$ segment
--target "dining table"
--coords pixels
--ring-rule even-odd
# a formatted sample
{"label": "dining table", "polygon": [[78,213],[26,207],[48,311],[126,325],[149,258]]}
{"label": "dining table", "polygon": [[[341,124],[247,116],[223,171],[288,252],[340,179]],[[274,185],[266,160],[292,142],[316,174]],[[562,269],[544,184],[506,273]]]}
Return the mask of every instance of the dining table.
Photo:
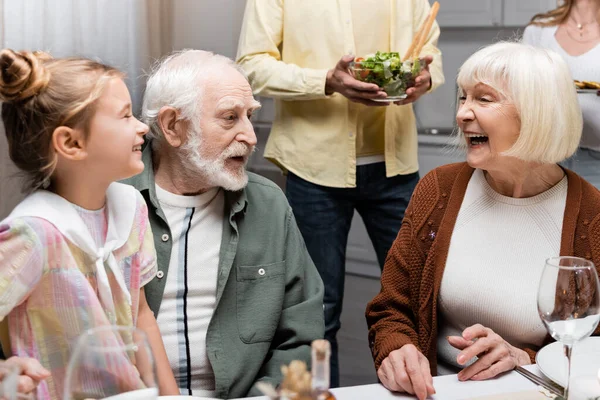
{"label": "dining table", "polygon": [[[552,398],[547,396],[542,388],[515,371],[510,371],[492,379],[481,381],[459,381],[456,375],[437,376],[433,378],[436,393],[428,398],[432,400],[499,400],[503,399],[518,400],[542,400]],[[393,393],[386,389],[382,384],[371,384],[336,388],[331,390],[337,400],[385,400],[416,399],[415,396],[404,393]],[[544,377],[536,365],[532,364],[524,367],[529,371],[541,377]],[[246,398],[246,400],[268,400],[267,396]]]}

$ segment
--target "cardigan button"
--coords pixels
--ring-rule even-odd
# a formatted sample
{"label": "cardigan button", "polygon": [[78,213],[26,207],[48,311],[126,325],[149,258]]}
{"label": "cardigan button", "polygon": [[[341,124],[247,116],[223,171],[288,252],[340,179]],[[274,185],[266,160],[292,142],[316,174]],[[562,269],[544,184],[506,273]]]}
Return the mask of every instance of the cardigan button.
{"label": "cardigan button", "polygon": [[164,233],[161,237],[161,239],[163,242],[167,242],[169,239],[169,235],[165,233],[165,235]]}
{"label": "cardigan button", "polygon": [[443,198],[447,197],[447,194],[446,193],[442,193],[442,197],[445,197]]}
{"label": "cardigan button", "polygon": [[586,220],[584,220],[583,225],[586,226],[590,223],[589,222],[586,218]]}
{"label": "cardigan button", "polygon": [[438,207],[438,209],[443,209],[443,205],[441,203]]}
{"label": "cardigan button", "polygon": [[427,225],[428,224],[430,226],[434,225],[433,224],[433,222],[432,221],[428,221]]}
{"label": "cardigan button", "polygon": [[164,272],[161,270],[160,269],[157,273],[157,275],[156,275],[158,279],[162,279],[164,276]]}
{"label": "cardigan button", "polygon": [[581,235],[580,237],[582,240],[587,238],[587,236],[585,235]]}
{"label": "cardigan button", "polygon": [[586,253],[585,258],[587,259],[591,259],[591,254],[590,253]]}
{"label": "cardigan button", "polygon": [[421,241],[425,241],[426,237],[425,239],[425,236],[421,236],[420,239]]}

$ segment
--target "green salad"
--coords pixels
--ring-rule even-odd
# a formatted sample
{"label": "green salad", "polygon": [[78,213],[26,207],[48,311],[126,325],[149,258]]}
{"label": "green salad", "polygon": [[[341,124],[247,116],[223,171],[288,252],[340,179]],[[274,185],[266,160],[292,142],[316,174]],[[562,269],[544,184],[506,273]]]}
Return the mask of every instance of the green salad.
{"label": "green salad", "polygon": [[368,55],[363,58],[361,57],[355,59],[353,67],[355,78],[364,82],[378,84],[389,96],[404,95],[407,88],[414,85],[414,79],[421,71],[421,64],[419,60],[407,60],[402,62],[398,52],[378,52],[373,55]]}

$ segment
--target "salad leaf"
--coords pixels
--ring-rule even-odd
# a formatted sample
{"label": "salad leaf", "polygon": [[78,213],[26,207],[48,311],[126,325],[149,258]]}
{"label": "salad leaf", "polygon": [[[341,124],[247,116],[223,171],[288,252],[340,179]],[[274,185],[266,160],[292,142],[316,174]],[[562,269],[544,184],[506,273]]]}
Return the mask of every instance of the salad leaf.
{"label": "salad leaf", "polygon": [[414,85],[414,78],[421,72],[421,65],[420,60],[408,60],[403,63],[398,52],[382,52],[378,51],[374,54],[370,54],[362,58],[356,60],[354,67],[355,75],[356,79],[366,82],[376,84],[384,89],[389,96],[399,96],[404,95],[407,88]]}

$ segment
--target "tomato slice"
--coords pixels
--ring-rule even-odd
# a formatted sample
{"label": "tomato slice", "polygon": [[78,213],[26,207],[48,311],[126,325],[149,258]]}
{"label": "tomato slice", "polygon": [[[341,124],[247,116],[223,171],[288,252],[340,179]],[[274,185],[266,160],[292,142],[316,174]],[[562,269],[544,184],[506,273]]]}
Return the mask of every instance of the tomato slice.
{"label": "tomato slice", "polygon": [[358,58],[355,58],[355,62],[360,62],[364,61],[364,58],[360,57],[356,57]]}

